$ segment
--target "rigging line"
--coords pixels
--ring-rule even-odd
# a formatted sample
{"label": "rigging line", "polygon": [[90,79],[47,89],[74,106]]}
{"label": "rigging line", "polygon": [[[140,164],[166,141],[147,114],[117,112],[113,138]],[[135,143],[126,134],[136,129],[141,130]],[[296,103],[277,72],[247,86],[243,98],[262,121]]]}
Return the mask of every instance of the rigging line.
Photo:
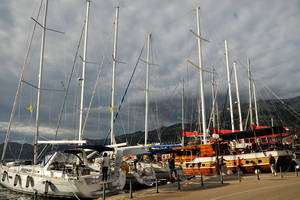
{"label": "rigging line", "polygon": [[86,115],[83,125],[81,133],[80,133],[82,137],[84,131],[86,127],[86,125],[88,118],[92,105],[95,95],[100,78],[101,73],[103,69],[104,61],[105,60],[109,49],[109,45],[111,41],[113,33],[113,31],[112,31],[106,45],[106,49],[103,55],[101,64],[99,65],[99,69],[93,91],[90,101],[87,113],[86,114]]}
{"label": "rigging line", "polygon": [[16,156],[14,152],[12,151],[11,147],[11,143],[9,143],[8,148],[9,152],[11,153],[13,158],[16,159]]}
{"label": "rigging line", "polygon": [[[216,107],[215,106],[218,93],[218,89],[219,89],[217,85],[216,88],[215,94],[212,95],[214,95],[213,98],[213,103],[212,108]],[[209,122],[207,128],[208,130],[210,126],[211,125],[213,116],[213,112],[216,112],[215,108],[214,110],[213,108],[210,115]]]}
{"label": "rigging line", "polygon": [[[41,89],[39,90],[50,91],[65,92],[65,90],[54,89],[40,88]],[[38,87],[24,80],[22,80],[22,82],[36,89],[39,89]]]}
{"label": "rigging line", "polygon": [[270,106],[270,104],[269,106],[265,99],[268,99],[269,96],[266,95],[266,93],[261,93],[263,92],[259,91],[260,96],[264,97],[261,99],[264,105],[266,105],[263,107],[268,109],[261,109],[263,112],[264,118],[266,119],[265,122],[268,122],[268,120],[267,116],[271,116],[272,118],[273,114],[271,111]]}
{"label": "rigging line", "polygon": [[[21,88],[22,86],[22,82],[24,75],[25,70],[27,66],[29,54],[30,52],[34,36],[37,24],[38,23],[34,23],[31,38],[28,47],[22,70],[21,75],[19,79],[18,86],[15,98],[14,103],[11,114],[9,124],[7,131],[4,145],[2,153],[1,161],[3,161],[5,156],[7,146],[11,131],[11,129],[12,121],[13,121],[16,108],[16,104],[18,100],[20,93]],[[38,19],[40,15],[41,8],[43,3],[43,0],[41,0],[41,2],[36,19]]]}
{"label": "rigging line", "polygon": [[275,92],[273,92],[262,80],[262,82],[267,90],[275,96],[280,102],[282,104],[286,106],[290,109],[290,110],[291,111],[287,110],[288,111],[292,114],[294,114],[295,117],[299,120],[300,120],[300,116],[294,108],[287,104],[281,99],[280,98]]}
{"label": "rigging line", "polygon": [[[275,114],[276,119],[278,120],[279,119],[280,121],[280,116],[277,109],[279,108],[276,106],[274,101],[272,100],[270,101],[269,102],[269,103],[273,109],[272,108],[273,112],[272,111],[270,112],[273,116]],[[267,90],[268,93],[269,91],[269,95],[271,95],[270,91]]]}
{"label": "rigging line", "polygon": [[284,124],[281,116],[282,116],[281,112],[279,112],[283,109],[280,110],[280,103],[273,101],[271,101],[272,106],[273,104],[275,114],[277,115],[277,123],[280,123],[280,125],[284,126]]}
{"label": "rigging line", "polygon": [[[85,22],[84,22],[82,30],[78,44],[74,59],[73,61],[72,68],[68,82],[67,87],[66,89],[65,87],[65,94],[63,102],[60,113],[58,119],[57,126],[54,138],[55,141],[57,138],[58,130],[59,130],[62,117],[64,110],[65,105],[67,98],[70,85],[71,81],[73,75],[76,62],[80,46],[83,35],[84,30]],[[45,152],[48,147],[48,145],[45,145],[38,157],[39,158]],[[51,149],[53,150],[54,146],[53,144]]]}
{"label": "rigging line", "polygon": [[[167,114],[165,120],[164,120],[161,122],[159,127],[161,127],[165,122],[166,121],[167,121],[171,113],[173,113],[175,109],[171,109]],[[179,97],[172,106],[172,108],[176,108],[175,107],[178,103],[178,101],[179,103],[181,99]],[[181,84],[179,82],[175,88],[176,91],[177,87]],[[159,115],[161,112],[160,110]],[[173,95],[175,92],[174,90],[174,92]]]}
{"label": "rigging line", "polygon": [[[132,129],[136,131],[138,128],[139,123],[138,120],[140,120],[136,117],[135,116],[134,125],[133,124],[134,128]],[[139,109],[138,108],[140,107],[136,106],[135,109],[136,112],[139,112]],[[143,139],[144,141],[144,138]],[[133,140],[133,139],[132,138],[132,140]]]}
{"label": "rigging line", "polygon": [[[138,58],[135,65],[134,69],[132,73],[129,81],[122,98],[119,105],[118,109],[113,120],[114,121],[118,118],[119,112],[121,108],[121,106],[124,101],[130,85],[131,83],[136,70],[142,54],[143,50],[145,46],[145,42],[141,50]],[[104,145],[105,145],[109,135],[110,135],[111,131],[111,127],[110,129],[106,136],[104,141]]]}
{"label": "rigging line", "polygon": [[[155,102],[155,109],[154,113],[155,113],[154,119],[156,123],[154,124],[159,125],[158,110],[159,110],[158,107],[158,101],[156,97]],[[160,142],[161,144],[161,131],[159,127],[156,129],[156,132]],[[153,124],[152,126],[154,126]]]}
{"label": "rigging line", "polygon": [[[73,62],[71,71],[67,85],[66,89],[65,90],[65,94],[63,102],[59,116],[57,124],[57,126],[54,139],[55,141],[57,138],[58,131],[60,127],[61,120],[64,110],[67,98],[69,89],[73,74],[77,58],[79,52],[80,46],[84,31],[85,23],[87,22],[84,22],[80,37],[78,43],[76,51]],[[53,150],[53,145],[52,148]]]}
{"label": "rigging line", "polygon": [[127,106],[127,132],[125,134],[125,141],[128,143],[127,133],[128,135],[130,128],[130,101]]}
{"label": "rigging line", "polygon": [[[224,124],[225,120],[224,121],[225,117],[225,112],[227,105],[228,98],[229,94],[229,89],[227,85],[227,90],[226,94],[225,101],[223,108],[222,115],[222,120],[221,124]],[[231,67],[230,76],[230,81],[232,76],[232,71],[233,71]]]}
{"label": "rigging line", "polygon": [[22,100],[24,97],[24,95],[22,91],[20,93],[20,100],[17,102],[19,102],[18,105],[18,117],[17,117],[20,122],[21,116],[20,118],[21,112],[21,108]]}
{"label": "rigging line", "polygon": [[260,101],[261,102],[259,108],[258,112],[260,113],[260,122],[263,122],[264,124],[266,123],[267,115],[268,110],[263,109],[264,105],[266,105],[266,103],[263,98],[263,96],[260,90],[258,91],[257,92],[261,98]]}
{"label": "rigging line", "polygon": [[[179,82],[174,89],[171,94],[167,99],[165,102],[162,107],[166,107],[167,105],[168,104],[169,104],[171,97],[173,97],[175,94],[175,92],[180,84]],[[161,110],[161,108],[158,113],[158,118],[160,118]],[[151,124],[153,123],[152,121]]]}
{"label": "rigging line", "polygon": [[[278,120],[276,121],[281,120],[280,117],[280,115],[278,111],[278,107],[274,101],[272,100],[268,102],[270,103],[268,104],[270,104],[272,108],[271,107],[272,111],[270,112],[273,116],[274,114],[276,118],[274,118]],[[267,92],[270,92],[268,94],[270,95],[269,99],[271,99],[272,93],[271,95],[270,91],[267,90]]]}
{"label": "rigging line", "polygon": [[21,148],[19,152],[18,159],[19,161],[23,150],[23,149],[25,142],[25,136],[23,140],[24,141],[21,145]]}
{"label": "rigging line", "polygon": [[126,136],[125,137],[126,142],[127,141],[125,128],[124,129],[124,124],[121,117],[121,114],[119,118],[118,118],[121,124],[122,129],[123,133],[122,135]]}
{"label": "rigging line", "polygon": [[292,114],[293,115],[299,120],[300,120],[300,114],[291,106],[287,104],[281,99],[280,98],[273,90],[272,92],[272,89],[266,85],[264,81],[260,80],[261,82],[268,91],[279,100],[281,104],[286,105],[286,110]]}

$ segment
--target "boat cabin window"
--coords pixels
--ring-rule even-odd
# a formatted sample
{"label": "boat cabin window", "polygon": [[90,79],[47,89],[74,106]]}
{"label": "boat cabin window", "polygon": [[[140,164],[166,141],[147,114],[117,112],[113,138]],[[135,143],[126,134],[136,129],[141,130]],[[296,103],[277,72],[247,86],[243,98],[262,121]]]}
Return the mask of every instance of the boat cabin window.
{"label": "boat cabin window", "polygon": [[177,151],[176,154],[176,156],[181,156],[185,154],[185,151]]}
{"label": "boat cabin window", "polygon": [[192,155],[197,155],[198,156],[200,152],[199,150],[195,150],[191,151],[192,153]]}
{"label": "boat cabin window", "polygon": [[53,154],[49,154],[45,156],[40,165],[43,166],[47,165],[47,164],[51,158],[52,158]]}
{"label": "boat cabin window", "polygon": [[61,152],[57,152],[57,153],[50,166],[51,169],[55,170],[59,170],[65,166],[68,165],[73,165],[74,163],[78,164],[83,165],[82,156],[83,155],[78,154],[74,154]]}

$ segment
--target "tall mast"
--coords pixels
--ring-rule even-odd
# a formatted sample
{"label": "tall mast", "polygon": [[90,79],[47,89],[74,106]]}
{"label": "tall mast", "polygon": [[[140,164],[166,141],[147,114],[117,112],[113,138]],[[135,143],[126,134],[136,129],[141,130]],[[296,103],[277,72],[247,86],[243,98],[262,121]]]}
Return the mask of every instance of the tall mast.
{"label": "tall mast", "polygon": [[200,71],[199,69],[200,83],[200,93],[201,99],[202,117],[202,125],[204,141],[204,144],[207,144],[207,137],[206,120],[205,105],[204,96],[204,92],[203,75],[203,66],[202,57],[201,40],[200,22],[200,7],[197,7],[197,30],[198,38],[197,36],[198,44],[198,53],[199,63]]}
{"label": "tall mast", "polygon": [[241,110],[240,100],[239,89],[238,82],[237,73],[236,66],[236,62],[233,62],[233,66],[235,78],[236,91],[237,101],[238,107],[239,121],[240,131],[243,131],[242,117]]}
{"label": "tall mast", "polygon": [[256,88],[254,80],[253,81],[253,92],[254,102],[255,112],[256,122],[256,126],[259,126],[258,111],[257,105],[256,92]]}
{"label": "tall mast", "polygon": [[200,134],[202,132],[201,121],[201,100],[197,99],[197,103],[198,113],[197,119],[198,123],[198,130],[197,130]]}
{"label": "tall mast", "polygon": [[216,121],[215,116],[216,118],[215,112],[215,108],[216,106],[215,101],[216,103],[215,87],[215,69],[213,65],[212,68],[212,106],[213,104],[212,109],[212,117],[213,127],[213,131],[216,127]]}
{"label": "tall mast", "polygon": [[116,7],[115,24],[114,40],[113,49],[113,60],[112,83],[112,87],[111,110],[111,144],[116,144],[114,133],[114,106],[115,88],[115,80],[116,74],[115,76],[116,67],[116,63],[117,49],[117,45],[118,29],[118,25],[119,11],[119,7]]}
{"label": "tall mast", "polygon": [[248,80],[249,96],[249,105],[250,121],[250,128],[252,124],[253,126],[253,123],[252,118],[253,120],[252,113],[252,99],[251,84],[251,77],[250,64],[250,60],[248,57]]}
{"label": "tall mast", "polygon": [[146,71],[146,89],[145,94],[146,98],[145,113],[145,146],[147,145],[148,137],[148,117],[149,101],[149,71],[150,55],[150,46],[151,34],[149,34],[148,37],[148,41],[147,54]]}
{"label": "tall mast", "polygon": [[85,25],[84,42],[83,56],[82,67],[81,87],[81,95],[80,108],[79,125],[79,129],[78,140],[82,140],[82,126],[83,112],[84,98],[84,94],[85,76],[85,71],[86,65],[87,59],[86,61],[87,55],[87,47],[88,31],[89,15],[90,1],[92,0],[86,0],[86,12]]}
{"label": "tall mast", "polygon": [[182,114],[181,112],[182,116],[182,146],[184,146],[184,132],[185,128],[184,123],[184,78],[182,81],[182,106],[181,104]]}
{"label": "tall mast", "polygon": [[46,32],[47,14],[48,4],[48,0],[46,0],[45,3],[44,20],[43,18],[42,36],[41,47],[40,56],[40,60],[39,71],[38,80],[37,99],[36,121],[36,131],[34,139],[34,164],[37,164],[38,154],[38,145],[39,131],[39,127],[40,109],[40,105],[41,91],[42,79],[42,75],[44,56],[44,51]]}
{"label": "tall mast", "polygon": [[273,128],[274,124],[273,117],[271,117],[271,125]]}
{"label": "tall mast", "polygon": [[231,122],[232,132],[234,132],[234,125],[233,112],[232,99],[231,90],[230,75],[229,63],[228,54],[227,42],[225,39],[225,48],[226,64],[227,72],[228,88],[229,100],[230,106],[230,110]]}

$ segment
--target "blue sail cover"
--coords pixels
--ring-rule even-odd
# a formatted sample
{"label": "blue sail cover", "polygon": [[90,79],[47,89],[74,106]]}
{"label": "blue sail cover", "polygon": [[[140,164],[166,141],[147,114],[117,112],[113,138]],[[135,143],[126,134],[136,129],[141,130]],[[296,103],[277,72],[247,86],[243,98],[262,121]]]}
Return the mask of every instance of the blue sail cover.
{"label": "blue sail cover", "polygon": [[101,152],[106,151],[111,151],[115,150],[113,148],[107,147],[100,145],[82,145],[78,146],[70,146],[62,148],[57,149],[52,151],[46,152],[48,153],[45,155],[50,155],[55,153],[58,152],[71,152],[71,150],[78,149],[89,149],[97,151],[101,153]]}

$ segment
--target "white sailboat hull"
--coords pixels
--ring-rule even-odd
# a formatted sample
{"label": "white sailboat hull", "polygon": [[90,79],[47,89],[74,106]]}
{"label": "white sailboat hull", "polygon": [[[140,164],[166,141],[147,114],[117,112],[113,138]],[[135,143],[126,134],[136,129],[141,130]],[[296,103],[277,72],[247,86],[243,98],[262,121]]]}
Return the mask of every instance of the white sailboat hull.
{"label": "white sailboat hull", "polygon": [[[10,167],[1,165],[0,168],[0,178],[1,185],[11,190],[23,193],[32,194],[36,194],[40,196],[56,197],[65,198],[72,198],[76,197],[83,198],[97,198],[102,195],[104,182],[101,181],[101,177],[99,173],[92,174],[75,177],[76,176],[70,176],[59,171],[51,170],[45,170],[41,167],[35,166],[26,166],[28,165],[14,167]],[[107,193],[115,192],[119,190],[118,184],[114,184],[109,179],[105,184]]]}

